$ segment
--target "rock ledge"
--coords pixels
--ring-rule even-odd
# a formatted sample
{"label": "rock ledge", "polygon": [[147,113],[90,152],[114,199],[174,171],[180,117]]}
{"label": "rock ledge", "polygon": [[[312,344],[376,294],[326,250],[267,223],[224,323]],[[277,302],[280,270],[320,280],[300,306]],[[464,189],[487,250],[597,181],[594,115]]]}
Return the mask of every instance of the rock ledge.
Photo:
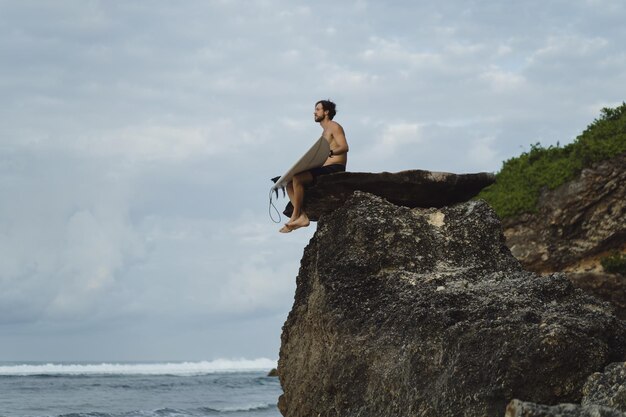
{"label": "rock ledge", "polygon": [[[306,190],[304,204],[307,214],[311,220],[316,221],[324,214],[328,214],[342,205],[357,190],[379,196],[394,204],[411,208],[418,207],[440,207],[466,201],[478,194],[482,189],[495,181],[495,176],[490,173],[457,174],[442,172],[435,172],[420,170],[408,170],[395,173],[384,172],[380,173],[351,172],[337,173],[319,177],[316,183]],[[291,216],[292,207],[288,204],[284,212],[285,216]]]}

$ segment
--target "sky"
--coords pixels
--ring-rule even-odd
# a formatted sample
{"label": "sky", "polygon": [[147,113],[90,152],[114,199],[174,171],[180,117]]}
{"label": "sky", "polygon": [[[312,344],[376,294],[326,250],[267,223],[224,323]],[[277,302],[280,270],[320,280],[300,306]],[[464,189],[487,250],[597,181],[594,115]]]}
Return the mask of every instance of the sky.
{"label": "sky", "polygon": [[348,170],[360,173],[417,169],[461,173],[499,170],[503,161],[529,149],[531,144],[568,144],[607,107],[617,106],[626,99],[626,3],[622,0],[489,0],[409,1],[189,0],[182,2],[155,0],[0,0],[0,361],[152,361],[278,358],[281,328],[292,305],[301,254],[316,226],[282,235],[268,215],[269,178],[282,174],[322,133],[312,116],[316,100],[330,99],[337,103],[336,121],[343,125],[350,148]]}

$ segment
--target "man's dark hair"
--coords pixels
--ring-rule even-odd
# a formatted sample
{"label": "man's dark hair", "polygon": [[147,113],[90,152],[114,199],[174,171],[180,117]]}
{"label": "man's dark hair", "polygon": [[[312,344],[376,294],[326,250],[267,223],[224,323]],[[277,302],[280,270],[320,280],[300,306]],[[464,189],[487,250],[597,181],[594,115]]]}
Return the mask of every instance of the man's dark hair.
{"label": "man's dark hair", "polygon": [[333,102],[329,100],[321,100],[316,103],[316,105],[321,104],[324,111],[328,111],[329,112],[328,117],[332,120],[336,114],[336,104]]}

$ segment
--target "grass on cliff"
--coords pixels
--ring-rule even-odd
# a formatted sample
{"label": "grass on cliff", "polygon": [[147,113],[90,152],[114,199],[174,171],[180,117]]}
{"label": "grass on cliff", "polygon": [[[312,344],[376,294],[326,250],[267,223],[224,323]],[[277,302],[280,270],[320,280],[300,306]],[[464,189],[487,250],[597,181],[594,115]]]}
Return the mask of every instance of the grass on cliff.
{"label": "grass on cliff", "polygon": [[601,260],[601,264],[605,272],[619,274],[626,276],[626,254],[621,254],[616,252],[602,259]]}
{"label": "grass on cliff", "polygon": [[539,196],[544,187],[552,189],[576,177],[583,168],[626,152],[626,102],[615,108],[602,108],[600,117],[592,122],[574,142],[565,146],[550,146],[546,148],[537,143],[531,146],[530,151],[522,153],[519,157],[512,158],[504,162],[502,168],[496,175],[496,183],[484,189],[477,197],[486,200],[495,210],[501,218],[510,217],[529,212],[535,212]]}

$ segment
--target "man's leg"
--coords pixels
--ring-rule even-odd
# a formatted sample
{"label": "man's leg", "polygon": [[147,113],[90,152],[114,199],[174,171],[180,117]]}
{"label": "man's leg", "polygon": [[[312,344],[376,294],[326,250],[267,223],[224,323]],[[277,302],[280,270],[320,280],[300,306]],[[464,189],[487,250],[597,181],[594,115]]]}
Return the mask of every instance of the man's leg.
{"label": "man's leg", "polygon": [[[294,209],[290,218],[285,224],[279,231],[282,233],[288,233],[294,230],[287,225],[297,219],[297,217],[294,217],[295,213],[295,209]],[[287,186],[286,185],[287,192],[289,199],[291,201],[292,207],[294,204],[294,197],[293,182],[289,182]]]}
{"label": "man's leg", "polygon": [[282,233],[287,233],[301,227],[307,227],[310,223],[308,217],[302,208],[304,197],[304,186],[312,182],[313,181],[313,177],[311,173],[307,171],[296,175],[286,187],[288,195],[293,207],[293,211],[291,217],[279,231]]}
{"label": "man's leg", "polygon": [[314,178],[310,172],[306,171],[295,176],[292,181],[292,187],[293,199],[291,195],[290,198],[294,209],[291,218],[286,224],[289,228],[294,229],[301,227],[307,227],[310,223],[308,217],[302,208],[304,197],[304,186],[312,182]]}

